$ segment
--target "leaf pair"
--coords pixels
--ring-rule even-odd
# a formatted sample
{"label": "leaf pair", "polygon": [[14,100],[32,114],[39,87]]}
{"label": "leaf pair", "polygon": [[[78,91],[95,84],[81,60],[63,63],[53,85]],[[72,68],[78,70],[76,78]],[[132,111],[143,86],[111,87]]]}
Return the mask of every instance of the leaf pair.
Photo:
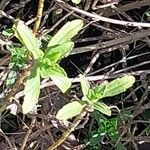
{"label": "leaf pair", "polygon": [[80,75],[81,81],[81,85],[84,97],[87,97],[86,101],[95,109],[106,115],[110,116],[111,114],[110,106],[109,108],[105,103],[101,102],[97,102],[101,99],[107,97],[111,97],[119,94],[125,91],[133,85],[135,81],[135,78],[132,76],[127,75],[121,78],[118,78],[110,82],[106,81],[105,81],[101,84],[97,86],[97,84],[94,88],[90,88],[90,86],[88,82],[84,76]]}
{"label": "leaf pair", "polygon": [[58,112],[56,116],[58,120],[66,120],[80,114],[80,113],[84,106],[89,105],[95,109],[106,115],[110,116],[111,114],[111,112],[110,107],[109,107],[104,103],[100,101],[99,103],[99,100],[105,97],[111,97],[121,93],[125,91],[133,85],[135,81],[135,78],[132,76],[127,75],[121,78],[118,78],[110,82],[104,82],[100,85],[93,87],[95,88],[90,87],[90,85],[89,83],[83,75],[80,75],[81,85],[83,96],[81,101],[74,101],[62,107]]}
{"label": "leaf pair", "polygon": [[37,38],[33,35],[32,31],[20,20],[17,20],[13,28],[15,32],[15,35],[19,40],[26,48],[30,53],[32,55],[35,62],[30,75],[26,83],[24,93],[25,95],[23,104],[22,109],[23,107],[23,113],[25,114],[33,110],[38,101],[38,99],[40,92],[40,76],[43,78],[49,78],[49,76],[60,89],[63,93],[64,92],[70,88],[71,84],[71,82],[64,70],[64,69],[59,66],[57,62],[68,55],[72,49],[74,45],[74,44],[71,40],[73,36],[75,36],[78,32],[83,26],[83,21],[81,20],[75,20],[67,23],[55,34],[53,38],[49,41],[48,46],[44,53],[43,52],[39,47],[39,43]]}
{"label": "leaf pair", "polygon": [[[83,21],[78,19],[76,20],[74,20],[67,23],[55,34],[49,42],[48,45],[47,50],[46,48],[45,53],[41,62],[43,65],[39,65],[41,66],[41,76],[44,78],[50,77],[63,93],[67,91],[69,89],[71,85],[71,81],[67,76],[67,75],[63,68],[62,68],[58,65],[58,61],[65,57],[67,57],[73,48],[74,47],[74,43],[70,40],[80,31],[83,26]],[[44,65],[43,63],[44,61]]]}

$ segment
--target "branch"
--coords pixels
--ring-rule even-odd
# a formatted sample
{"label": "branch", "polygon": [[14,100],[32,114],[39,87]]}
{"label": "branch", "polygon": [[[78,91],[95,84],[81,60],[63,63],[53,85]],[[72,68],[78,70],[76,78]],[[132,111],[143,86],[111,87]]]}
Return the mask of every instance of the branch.
{"label": "branch", "polygon": [[39,0],[38,8],[36,20],[33,31],[34,34],[37,34],[38,31],[40,26],[42,16],[43,12],[44,4],[44,0]]}
{"label": "branch", "polygon": [[82,112],[78,115],[70,126],[69,128],[68,126],[68,130],[65,132],[63,134],[61,138],[50,146],[48,149],[49,150],[54,150],[64,142],[67,138],[75,129],[77,127],[81,120],[87,113],[87,112],[91,109],[86,106],[87,107],[83,108]]}
{"label": "branch", "polygon": [[120,38],[111,40],[104,42],[102,42],[100,43],[87,46],[76,48],[72,50],[70,55],[72,55],[86,52],[93,51],[98,49],[102,53],[108,52],[116,50],[117,45],[120,46],[120,44],[124,44],[122,43],[128,44],[132,43],[137,40],[139,40],[150,35],[150,29],[144,29],[146,30],[141,30],[127,35]]}
{"label": "branch", "polygon": [[75,7],[73,7],[70,5],[69,5],[61,0],[54,0],[57,1],[60,6],[63,5],[65,7],[78,13],[91,18],[95,20],[96,21],[101,21],[110,23],[115,24],[128,26],[141,27],[150,27],[150,23],[132,22],[124,21],[123,21],[109,18],[101,16],[97,14],[90,13],[83,10],[79,9]]}

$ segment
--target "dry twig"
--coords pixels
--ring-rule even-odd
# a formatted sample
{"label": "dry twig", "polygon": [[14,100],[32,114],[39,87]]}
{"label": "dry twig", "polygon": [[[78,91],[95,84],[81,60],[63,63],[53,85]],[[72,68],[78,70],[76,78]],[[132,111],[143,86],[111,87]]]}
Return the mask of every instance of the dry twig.
{"label": "dry twig", "polygon": [[68,8],[69,9],[74,11],[80,14],[84,15],[93,19],[97,21],[101,21],[114,24],[129,26],[140,27],[150,27],[150,23],[133,22],[123,21],[109,18],[101,16],[97,14],[90,13],[83,10],[79,9],[75,7],[73,7],[69,5],[61,0],[56,0],[60,6],[63,5],[63,6]]}
{"label": "dry twig", "polygon": [[71,127],[68,127],[67,131],[63,133],[62,137],[57,141],[51,145],[48,149],[49,150],[54,150],[64,142],[67,138],[75,129],[78,125],[83,117],[87,114],[90,109],[91,108],[86,107],[84,108],[83,108],[82,112],[78,115],[70,126]]}

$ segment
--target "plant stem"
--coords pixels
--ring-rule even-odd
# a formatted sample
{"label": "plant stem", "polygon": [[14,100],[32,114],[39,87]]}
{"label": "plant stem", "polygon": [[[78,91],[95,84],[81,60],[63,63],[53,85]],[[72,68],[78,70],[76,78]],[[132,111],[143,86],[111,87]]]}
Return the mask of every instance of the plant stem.
{"label": "plant stem", "polygon": [[44,4],[44,0],[39,0],[38,8],[37,15],[34,27],[33,32],[35,34],[37,34],[38,31],[40,26],[42,16],[43,12]]}
{"label": "plant stem", "polygon": [[78,115],[70,126],[66,132],[64,132],[61,138],[50,146],[48,149],[49,150],[54,150],[64,142],[67,138],[75,129],[77,127],[81,120],[87,113],[90,108],[86,106],[86,108],[85,106],[79,115]]}

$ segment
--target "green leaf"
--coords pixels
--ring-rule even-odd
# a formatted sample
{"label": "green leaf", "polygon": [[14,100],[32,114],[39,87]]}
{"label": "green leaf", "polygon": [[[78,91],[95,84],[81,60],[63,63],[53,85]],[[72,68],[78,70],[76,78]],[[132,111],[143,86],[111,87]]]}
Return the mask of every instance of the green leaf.
{"label": "green leaf", "polygon": [[8,76],[6,80],[6,86],[14,84],[17,77],[17,73],[15,71],[11,70],[8,75]]}
{"label": "green leaf", "polygon": [[119,142],[116,147],[116,150],[127,150],[125,146],[120,142]]}
{"label": "green leaf", "polygon": [[98,103],[94,103],[92,104],[93,108],[97,110],[106,115],[111,116],[111,110],[106,104],[101,102],[96,102]]}
{"label": "green leaf", "polygon": [[108,83],[108,81],[104,81],[103,83],[99,85],[94,87],[90,90],[89,89],[88,97],[92,102],[96,102],[101,99],[102,99],[105,92],[106,87]]}
{"label": "green leaf", "polygon": [[109,97],[114,96],[121,93],[125,91],[133,85],[135,81],[135,77],[127,75],[121,78],[118,78],[114,80],[107,84],[107,88],[106,86],[105,91],[103,97]]}
{"label": "green leaf", "polygon": [[54,63],[49,60],[51,59],[45,58],[43,59],[42,60],[39,64],[40,72],[40,76],[43,78],[49,78],[50,76],[49,75],[51,72],[51,67],[55,65]]}
{"label": "green leaf", "polygon": [[64,69],[58,66],[56,68],[56,65],[54,69],[53,67],[51,71],[50,77],[59,89],[64,93],[71,87],[71,80],[65,75],[65,71],[63,70]]}
{"label": "green leaf", "polygon": [[63,44],[50,47],[47,48],[45,52],[44,58],[49,58],[51,61],[56,62],[59,60],[60,60],[65,57],[68,56],[68,55],[72,49],[74,45],[74,43],[72,42],[66,42],[68,43],[63,43]]}
{"label": "green leaf", "polygon": [[85,76],[80,74],[79,76],[80,78],[81,84],[82,92],[84,96],[87,96],[90,88],[90,84],[89,83],[85,77]]}
{"label": "green leaf", "polygon": [[92,132],[90,132],[90,137],[89,144],[90,146],[94,146],[98,145],[101,140],[101,136],[97,129]]}
{"label": "green leaf", "polygon": [[20,41],[27,49],[29,51],[33,54],[34,59],[37,59],[42,57],[43,56],[43,52],[39,49],[38,39],[36,38],[35,37],[32,32],[31,29],[27,28],[29,27],[25,25],[23,21],[19,20],[17,21],[16,21],[13,30],[14,28],[15,34],[15,35]]}
{"label": "green leaf", "polygon": [[108,118],[107,125],[107,133],[110,138],[114,141],[117,141],[119,139],[120,135],[118,129],[118,122],[117,118],[113,117],[115,118],[109,119]]}
{"label": "green leaf", "polygon": [[72,38],[82,29],[83,25],[83,21],[79,19],[77,19],[66,23],[54,36],[50,41],[48,45],[48,47],[54,46],[56,45],[60,45],[67,42],[71,41]]}
{"label": "green leaf", "polygon": [[63,68],[62,68],[57,64],[54,63],[47,58],[44,58],[40,64],[39,66],[40,68],[40,74],[42,78],[49,78],[52,73],[51,71],[54,70],[57,72],[54,74],[58,74],[56,73],[61,74],[64,76],[68,76],[67,75]]}
{"label": "green leaf", "polygon": [[2,31],[2,34],[9,37],[13,35],[14,33],[13,29],[6,29]]}
{"label": "green leaf", "polygon": [[42,78],[48,78],[50,77],[59,89],[64,93],[69,89],[71,85],[71,81],[67,76],[67,75],[64,70],[63,68],[62,68],[57,64],[50,63],[52,64],[50,65],[47,64],[47,67],[45,63],[45,65],[41,65],[40,69],[40,73]]}
{"label": "green leaf", "polygon": [[8,48],[8,49],[11,53],[11,60],[9,64],[9,68],[18,69],[18,68],[21,69],[25,66],[26,63],[27,65],[27,51],[25,47],[20,47],[22,48],[18,47],[15,47],[11,46],[6,48]]}
{"label": "green leaf", "polygon": [[56,116],[57,119],[62,120],[64,121],[80,114],[80,113],[85,106],[85,104],[82,104],[78,101],[75,101],[71,102],[63,106],[58,112]]}
{"label": "green leaf", "polygon": [[108,134],[106,135],[112,139],[110,140],[112,140],[116,142],[120,137],[120,135],[118,129],[118,122],[116,117],[111,118],[113,119],[108,119],[104,117],[103,117],[99,119],[100,122],[99,123],[100,127],[99,125],[99,130],[98,131],[102,134],[100,135]]}
{"label": "green leaf", "polygon": [[73,3],[78,4],[82,1],[80,0],[72,0]]}
{"label": "green leaf", "polygon": [[38,68],[34,68],[31,73],[25,85],[24,94],[25,94],[23,104],[22,106],[23,114],[26,114],[33,110],[38,102],[38,100],[40,92],[40,75],[39,70]]}

